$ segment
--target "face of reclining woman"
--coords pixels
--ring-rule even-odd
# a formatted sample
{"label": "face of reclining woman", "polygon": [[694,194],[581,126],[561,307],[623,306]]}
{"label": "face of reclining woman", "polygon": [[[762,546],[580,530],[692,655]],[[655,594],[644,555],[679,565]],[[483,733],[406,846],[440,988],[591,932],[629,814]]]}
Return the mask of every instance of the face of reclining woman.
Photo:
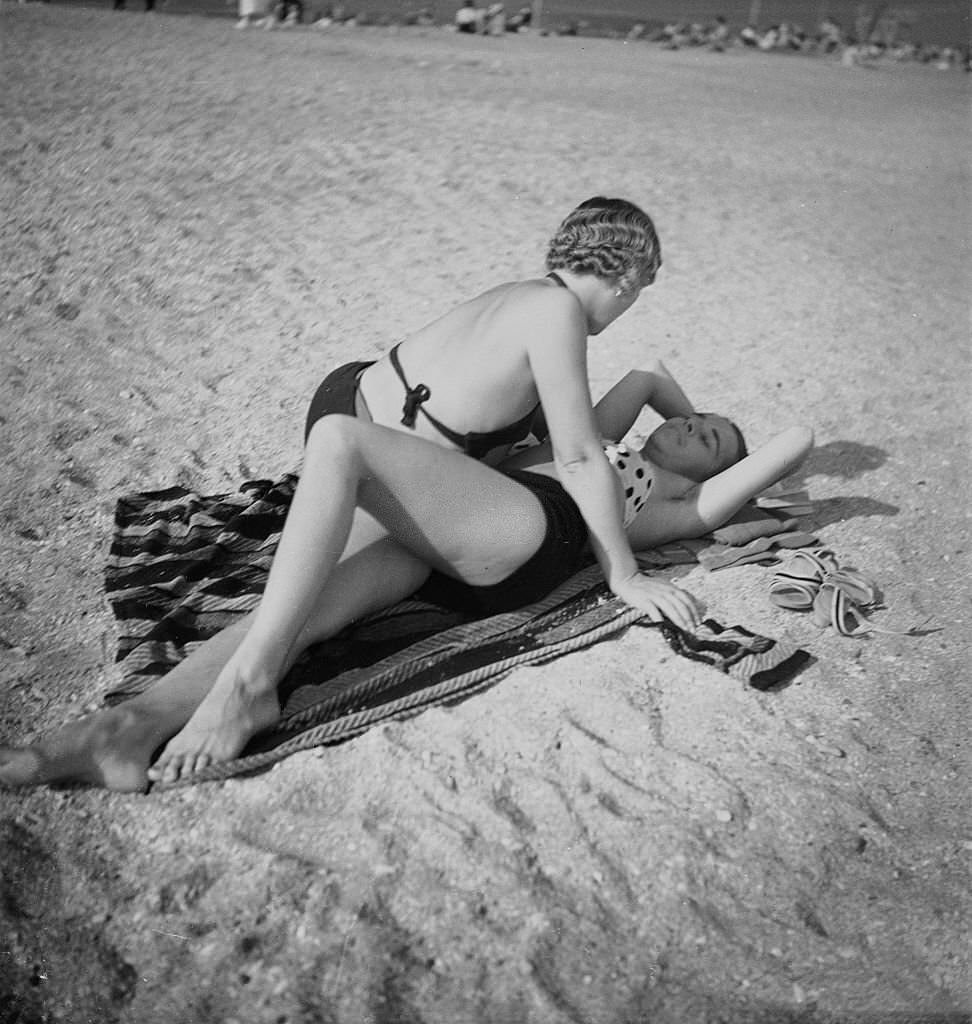
{"label": "face of reclining woman", "polygon": [[695,413],[689,416],[673,417],[665,421],[650,435],[642,449],[642,453],[658,466],[698,482],[708,479],[737,462],[745,455],[741,434],[729,419],[711,413]]}

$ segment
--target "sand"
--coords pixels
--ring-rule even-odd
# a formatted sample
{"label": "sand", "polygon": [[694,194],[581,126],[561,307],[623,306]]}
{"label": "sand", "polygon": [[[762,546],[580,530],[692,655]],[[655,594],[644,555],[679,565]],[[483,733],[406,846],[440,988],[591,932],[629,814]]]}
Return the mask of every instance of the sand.
{"label": "sand", "polygon": [[195,1023],[525,1022],[601,1024],[967,1020],[972,832],[968,816],[969,137],[966,76],[910,66],[849,69],[829,60],[661,51],[602,39],[462,38],[437,30],[235,31],[222,20],[5,4],[0,9],[2,68],[0,503],[0,739],[32,739],[94,704],[113,679],[113,625],[99,585],[117,495],[177,483],[217,492],[296,463],[305,403],[323,372],[348,358],[372,356],[461,297],[540,268],[545,240],[568,209],[592,193],[624,194],[653,212],[666,264],[647,296],[590,347],[594,393],[630,366],[661,356],[700,405],[737,417],[755,444],[792,421],[814,425],[819,446],[797,478],[817,503],[808,523],[846,562],[877,578],[887,605],[871,621],[890,630],[923,625],[923,635],[843,639],[767,602],[770,567],[683,574],[716,617],[799,643],[817,658],[792,686],[768,695],[673,656],[644,629],[540,668],[518,671],[483,695],[287,761],[262,776],[140,797],[79,788],[0,793],[0,1021]]}

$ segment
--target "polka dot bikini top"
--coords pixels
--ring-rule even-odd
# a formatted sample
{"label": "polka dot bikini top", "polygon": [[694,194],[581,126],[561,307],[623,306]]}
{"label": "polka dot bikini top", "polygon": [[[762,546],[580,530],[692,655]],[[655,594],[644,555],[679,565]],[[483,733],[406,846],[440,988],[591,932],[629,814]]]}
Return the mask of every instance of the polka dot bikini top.
{"label": "polka dot bikini top", "polygon": [[622,483],[625,503],[623,517],[623,523],[626,528],[636,517],[644,505],[652,486],[651,464],[646,461],[638,451],[633,452],[622,443],[604,441],[603,445],[606,456]]}

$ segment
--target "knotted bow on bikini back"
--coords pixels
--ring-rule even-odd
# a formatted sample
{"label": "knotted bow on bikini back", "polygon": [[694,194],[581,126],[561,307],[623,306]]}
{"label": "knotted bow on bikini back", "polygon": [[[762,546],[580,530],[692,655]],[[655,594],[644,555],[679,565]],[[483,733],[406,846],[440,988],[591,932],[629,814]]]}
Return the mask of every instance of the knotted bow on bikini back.
{"label": "knotted bow on bikini back", "polygon": [[420,411],[428,422],[443,436],[470,457],[480,459],[496,448],[512,445],[528,436],[536,415],[540,407],[538,403],[524,416],[509,426],[486,432],[470,432],[462,435],[447,426],[422,407],[431,396],[431,390],[423,382],[411,387],[406,377],[398,355],[399,344],[390,349],[389,356],[391,363],[405,390],[401,424],[414,430],[417,415]]}

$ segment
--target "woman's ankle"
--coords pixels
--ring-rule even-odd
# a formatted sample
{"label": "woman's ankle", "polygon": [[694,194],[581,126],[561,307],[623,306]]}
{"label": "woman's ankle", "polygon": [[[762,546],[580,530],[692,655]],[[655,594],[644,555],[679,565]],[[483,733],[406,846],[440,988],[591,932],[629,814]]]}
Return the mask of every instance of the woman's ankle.
{"label": "woman's ankle", "polygon": [[269,648],[255,640],[251,643],[247,638],[220,673],[220,680],[231,681],[234,687],[250,696],[257,696],[275,689],[285,670],[288,652],[278,644],[273,644]]}

